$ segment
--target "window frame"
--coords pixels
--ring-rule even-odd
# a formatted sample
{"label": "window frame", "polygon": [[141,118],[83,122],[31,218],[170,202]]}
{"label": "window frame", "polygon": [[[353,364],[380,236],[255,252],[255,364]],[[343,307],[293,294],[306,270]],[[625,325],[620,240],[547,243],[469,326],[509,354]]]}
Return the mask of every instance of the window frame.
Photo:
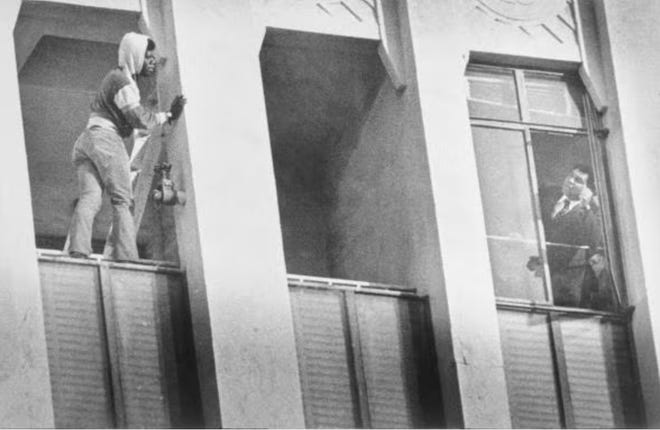
{"label": "window frame", "polygon": [[[588,314],[606,316],[618,319],[628,317],[629,311],[624,279],[621,267],[621,256],[618,247],[619,242],[615,224],[616,213],[610,197],[611,187],[604,144],[603,128],[599,117],[580,78],[576,73],[549,71],[527,68],[521,68],[470,63],[466,68],[466,85],[471,71],[500,74],[512,74],[514,83],[519,120],[490,119],[486,117],[469,115],[470,126],[523,132],[526,162],[533,207],[534,222],[539,250],[539,255],[543,258],[544,269],[543,284],[546,301],[538,301],[522,298],[496,297],[497,306],[504,308],[529,309],[543,311],[560,311],[566,313]],[[617,302],[615,311],[604,311],[585,308],[556,306],[553,299],[547,255],[545,229],[542,221],[537,174],[532,143],[532,134],[537,132],[555,133],[567,136],[586,136],[591,159],[594,180],[604,192],[598,194],[601,203],[602,231],[605,255],[609,263],[612,280]],[[525,82],[525,73],[535,77],[559,79],[575,84],[582,95],[580,116],[584,127],[553,125],[532,121]]]}

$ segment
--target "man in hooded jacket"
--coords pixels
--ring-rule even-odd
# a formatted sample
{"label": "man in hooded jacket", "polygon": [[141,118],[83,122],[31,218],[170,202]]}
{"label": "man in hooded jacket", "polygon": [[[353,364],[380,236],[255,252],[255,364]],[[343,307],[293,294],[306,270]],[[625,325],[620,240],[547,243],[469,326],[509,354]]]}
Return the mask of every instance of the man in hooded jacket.
{"label": "man in hooded jacket", "polygon": [[101,207],[103,188],[108,192],[111,201],[113,227],[110,239],[113,245],[113,257],[118,260],[138,260],[135,227],[132,214],[133,201],[129,159],[123,140],[131,135],[134,129],[148,129],[179,119],[186,101],[182,96],[177,96],[172,103],[169,112],[152,113],[140,104],[140,93],[136,82],[139,76],[148,76],[153,74],[156,68],[155,43],[145,35],[128,32],[121,40],[118,53],[118,67],[110,71],[104,78],[91,106],[91,112],[86,128],[74,144],[72,159],[77,171],[79,195],[71,223],[69,253],[72,257],[87,257],[91,252],[92,227],[94,219]]}

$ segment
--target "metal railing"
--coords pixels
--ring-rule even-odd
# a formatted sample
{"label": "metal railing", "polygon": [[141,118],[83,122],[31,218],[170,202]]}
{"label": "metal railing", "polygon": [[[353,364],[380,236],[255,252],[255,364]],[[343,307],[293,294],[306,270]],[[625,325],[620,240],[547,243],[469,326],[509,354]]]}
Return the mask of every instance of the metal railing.
{"label": "metal railing", "polygon": [[416,297],[420,298],[415,288],[389,284],[335,278],[331,278],[293,274],[287,274],[287,279],[289,286],[341,290],[350,291],[368,294],[374,294],[386,296],[405,297]]}

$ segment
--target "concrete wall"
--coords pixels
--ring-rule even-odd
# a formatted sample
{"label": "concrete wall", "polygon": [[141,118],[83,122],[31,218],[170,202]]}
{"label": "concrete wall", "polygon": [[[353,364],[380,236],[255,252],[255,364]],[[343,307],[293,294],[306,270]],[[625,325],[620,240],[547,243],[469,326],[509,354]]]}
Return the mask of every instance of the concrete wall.
{"label": "concrete wall", "polygon": [[[483,427],[511,427],[510,416],[488,250],[486,245],[484,220],[467,108],[464,74],[464,54],[469,50],[461,30],[460,8],[462,1],[405,1],[406,8],[399,13],[410,28],[403,28],[408,76],[412,76],[408,90],[415,93],[422,125],[421,129],[428,159],[433,202],[437,228],[437,251],[426,262],[426,273],[434,273],[428,281],[432,286],[429,290],[434,327],[436,331],[436,347],[440,354],[440,367],[448,426]],[[442,274],[435,274],[435,265],[442,268]],[[456,387],[451,381],[454,374],[457,380]],[[453,345],[453,351],[447,351],[447,345]]]}
{"label": "concrete wall", "polygon": [[[186,206],[177,205],[167,210],[172,212],[174,217],[174,229],[167,229],[163,239],[166,256],[173,252],[171,243],[177,242],[178,259],[186,274],[194,337],[195,351],[202,403],[202,411],[205,427],[217,427],[221,425],[213,343],[202,260],[200,250],[200,240],[195,208],[196,204],[195,191],[192,185],[192,173],[186,129],[185,116],[174,127],[164,126],[161,140],[161,157],[172,164],[171,176],[176,185],[177,189],[185,191],[187,199]],[[157,90],[159,109],[167,110],[174,96],[182,93],[181,86],[174,20],[171,1],[146,1],[141,31],[152,36],[157,43],[157,53],[162,62],[158,70],[158,85]]]}
{"label": "concrete wall", "polygon": [[[19,21],[14,30],[16,45],[16,60],[20,71],[39,41],[45,35],[108,43],[117,44],[125,32],[135,31],[139,15],[135,11],[116,9],[105,9],[90,7],[82,7],[76,4],[64,4],[64,2],[33,2],[24,1],[21,8]],[[120,7],[121,1],[116,3]],[[90,0],[93,4],[94,0]]]}
{"label": "concrete wall", "polygon": [[378,40],[379,36],[379,31],[377,19],[377,0],[345,0],[341,2],[333,0],[322,0],[310,2],[295,0],[249,0],[254,20],[261,27],[269,27],[361,38]]}
{"label": "concrete wall", "polygon": [[369,111],[363,121],[347,132],[338,147],[346,149],[333,160],[329,170],[335,173],[331,179],[337,200],[331,223],[333,232],[331,258],[334,276],[365,281],[389,283],[418,287],[424,291],[432,287],[424,262],[431,252],[435,228],[428,165],[414,102],[409,93],[397,94],[390,80],[385,79]]}
{"label": "concrete wall", "polygon": [[377,43],[368,40],[270,29],[264,41],[260,57],[273,161],[276,176],[283,242],[288,273],[322,276],[334,276],[328,254],[332,232],[330,216],[335,210],[337,191],[332,184],[337,176],[341,174],[333,160],[343,159],[353,147],[340,141],[345,132],[360,126],[383,79],[384,72],[377,51]]}
{"label": "concrete wall", "polygon": [[519,2],[483,0],[456,2],[459,15],[454,15],[452,19],[460,22],[460,37],[468,48],[475,53],[484,53],[492,57],[494,53],[515,60],[532,59],[536,62],[540,59],[564,62],[579,62],[581,58],[576,30],[577,26],[572,8],[574,0],[548,0]]}
{"label": "concrete wall", "polygon": [[447,425],[451,427],[511,427],[493,289],[464,89],[463,56],[468,47],[466,39],[460,42],[459,12],[448,2],[430,2],[399,2],[403,45],[402,69],[407,88],[398,94],[389,80],[383,83],[367,117],[359,127],[347,132],[341,144],[346,156],[334,161],[337,206],[331,221],[333,235],[333,272],[336,276],[413,286],[430,295]]}
{"label": "concrete wall", "polygon": [[[176,91],[177,83],[189,100],[184,119],[169,138],[172,158],[181,173],[175,180],[190,194],[191,200],[175,214],[178,218],[177,232],[182,262],[187,270],[198,358],[205,401],[206,425],[215,425],[211,378],[217,385],[222,425],[226,427],[300,427],[304,425],[300,385],[277,204],[276,191],[258,57],[263,29],[252,25],[249,3],[241,1],[201,1],[174,0],[165,3],[161,34],[166,37],[169,54],[175,51],[178,62],[169,78],[170,88],[161,92],[161,100],[169,104],[168,91]],[[169,27],[167,15],[171,12],[173,21]],[[151,20],[151,26],[158,26],[157,21]]]}
{"label": "concrete wall", "polygon": [[[77,185],[75,168],[71,162],[71,152],[74,142],[85,126],[89,113],[89,106],[105,73],[115,66],[117,45],[76,41],[70,39],[44,38],[23,67],[20,77],[21,106],[30,177],[35,229],[38,235],[66,237],[74,201],[77,196]],[[95,225],[94,237],[104,241],[110,224],[110,209],[107,204]]]}
{"label": "concrete wall", "polygon": [[94,7],[99,8],[114,9],[138,12],[140,11],[141,4],[141,0],[56,0],[57,3],[79,6]]}
{"label": "concrete wall", "polygon": [[21,1],[3,1],[0,6],[0,19],[3,36],[0,43],[0,86],[4,99],[3,113],[0,117],[0,124],[4,134],[3,155],[0,159],[0,221],[4,227],[0,244],[0,277],[2,284],[0,291],[0,391],[0,427],[54,427],[54,421],[43,317],[42,302],[32,222],[32,213],[29,196],[30,191],[25,146],[23,135],[13,33]]}
{"label": "concrete wall", "polygon": [[648,427],[660,426],[660,410],[656,407],[660,401],[660,369],[658,365],[660,318],[660,267],[657,260],[660,255],[660,205],[657,197],[660,184],[660,146],[660,128],[658,121],[660,114],[660,56],[657,50],[660,33],[658,22],[660,15],[660,4],[652,0],[629,2],[601,0],[595,2],[601,46],[603,51],[603,64],[609,108],[604,118],[605,125],[611,129],[607,144],[615,207],[629,301],[636,308],[633,317],[634,337]]}
{"label": "concrete wall", "polygon": [[[332,276],[329,269],[327,252],[328,244],[329,223],[328,218],[332,209],[328,200],[324,198],[325,191],[319,183],[321,178],[307,178],[312,183],[306,183],[296,165],[287,164],[280,166],[275,160],[275,166],[283,243],[285,255],[287,273],[301,274],[315,276]],[[321,170],[317,170],[318,177],[326,173]],[[304,163],[304,159],[299,162]]]}

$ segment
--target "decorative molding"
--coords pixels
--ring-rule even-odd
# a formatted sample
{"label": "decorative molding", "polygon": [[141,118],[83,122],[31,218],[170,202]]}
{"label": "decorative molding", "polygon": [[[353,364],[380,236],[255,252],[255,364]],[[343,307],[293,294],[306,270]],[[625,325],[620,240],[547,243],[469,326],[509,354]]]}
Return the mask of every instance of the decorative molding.
{"label": "decorative molding", "polygon": [[377,17],[380,33],[380,41],[378,49],[378,53],[385,69],[393,85],[398,93],[406,89],[406,82],[403,49],[403,43],[401,39],[401,24],[399,14],[399,7],[398,0],[377,0],[376,5]]}
{"label": "decorative molding", "polygon": [[268,27],[299,31],[303,31],[377,40],[379,39],[379,32],[377,14],[377,0],[250,0],[251,5],[257,21]]}
{"label": "decorative molding", "polygon": [[473,13],[491,21],[492,25],[501,24],[502,28],[516,29],[520,36],[531,39],[548,39],[560,44],[574,44],[577,36],[577,23],[573,9],[573,0],[472,0],[469,7]]}
{"label": "decorative molding", "polygon": [[519,25],[542,24],[547,20],[554,17],[562,11],[566,4],[566,0],[473,0],[478,8],[493,16],[495,20],[511,24]]}
{"label": "decorative molding", "polygon": [[344,18],[344,19],[349,18],[361,23],[367,21],[373,21],[376,17],[376,7],[375,0],[317,0],[315,3],[319,11],[331,17]]}

